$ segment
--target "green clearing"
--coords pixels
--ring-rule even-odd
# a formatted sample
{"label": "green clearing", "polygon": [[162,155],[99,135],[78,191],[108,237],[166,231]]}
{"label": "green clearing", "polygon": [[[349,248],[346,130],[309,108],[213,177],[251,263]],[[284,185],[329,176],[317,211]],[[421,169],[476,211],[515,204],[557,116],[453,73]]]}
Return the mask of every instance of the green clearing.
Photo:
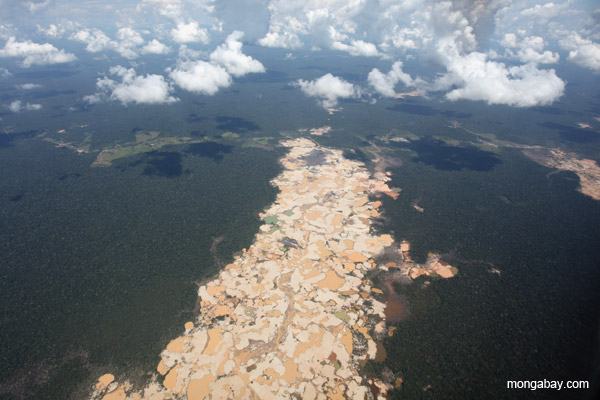
{"label": "green clearing", "polygon": [[98,155],[95,161],[91,164],[93,167],[104,166],[110,166],[114,160],[152,151],[171,145],[175,145],[201,143],[208,139],[202,138],[180,137],[161,137],[159,131],[151,131],[147,133],[136,133],[136,141],[123,144],[117,144],[115,147],[103,149]]}

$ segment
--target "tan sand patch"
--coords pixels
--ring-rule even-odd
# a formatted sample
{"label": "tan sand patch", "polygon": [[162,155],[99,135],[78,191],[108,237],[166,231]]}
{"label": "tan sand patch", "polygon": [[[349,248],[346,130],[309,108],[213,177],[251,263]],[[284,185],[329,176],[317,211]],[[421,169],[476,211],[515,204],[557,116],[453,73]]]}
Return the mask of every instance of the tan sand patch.
{"label": "tan sand patch", "polygon": [[228,315],[230,315],[232,311],[232,308],[228,306],[224,305],[221,305],[217,307],[214,312],[214,316],[217,317]]}
{"label": "tan sand patch", "polygon": [[348,354],[352,354],[353,350],[353,337],[352,333],[350,329],[344,328],[340,341],[344,346]]}
{"label": "tan sand patch", "polygon": [[357,208],[361,207],[367,203],[369,202],[368,197],[364,197],[360,199],[353,204],[354,207]]}
{"label": "tan sand patch", "polygon": [[208,330],[209,341],[207,346],[203,352],[205,354],[213,354],[213,353],[222,339],[222,335],[219,329],[218,328],[214,328]]}
{"label": "tan sand patch", "polygon": [[208,374],[200,379],[191,380],[187,388],[187,400],[202,400],[210,394],[210,389],[209,384],[217,379],[212,375]]}
{"label": "tan sand patch", "polygon": [[317,247],[318,247],[321,258],[321,259],[325,259],[332,255],[333,253],[329,250],[324,241],[321,240],[316,242]]}
{"label": "tan sand patch", "polygon": [[303,277],[307,280],[313,278],[322,274],[322,272],[316,269],[315,270],[311,270],[309,271],[305,274],[303,274]]}
{"label": "tan sand patch", "polygon": [[99,378],[97,383],[96,386],[96,390],[101,391],[105,389],[109,384],[113,382],[115,378],[114,375],[110,374],[104,374]]}
{"label": "tan sand patch", "polygon": [[157,367],[157,371],[160,375],[164,375],[168,372],[170,368],[166,367],[162,358]]}
{"label": "tan sand patch", "polygon": [[303,216],[307,219],[311,221],[314,221],[321,217],[322,213],[319,211],[313,211],[308,213],[307,213]]}
{"label": "tan sand patch", "polygon": [[225,291],[225,286],[208,286],[207,285],[206,290],[211,296],[216,296]]}
{"label": "tan sand patch", "polygon": [[344,393],[341,387],[341,383],[337,383],[335,387],[335,388],[330,389],[327,393],[327,398],[333,400],[345,400]]}
{"label": "tan sand patch", "polygon": [[410,251],[410,243],[405,240],[403,240],[400,244],[400,251],[404,253]]}
{"label": "tan sand patch", "polygon": [[298,373],[298,369],[297,365],[292,359],[288,359],[285,363],[285,372],[283,376],[282,377],[285,381],[290,382],[292,382],[296,380]]}
{"label": "tan sand patch", "polygon": [[183,352],[185,349],[187,342],[187,337],[183,336],[175,339],[170,342],[167,346],[167,350],[173,352]]}
{"label": "tan sand patch", "polygon": [[175,367],[171,369],[164,379],[163,384],[164,387],[173,391],[178,394],[180,390],[176,389],[178,370],[181,366],[175,366]]}
{"label": "tan sand patch", "polygon": [[344,215],[340,214],[336,214],[331,222],[332,226],[336,227],[341,226],[344,219],[345,218]]}
{"label": "tan sand patch", "polygon": [[368,260],[368,257],[367,257],[361,253],[357,252],[353,252],[347,253],[349,252],[343,252],[342,255],[343,256],[347,258],[356,263],[364,262]]}
{"label": "tan sand patch", "polygon": [[326,277],[322,280],[316,284],[322,289],[327,288],[334,291],[339,289],[345,282],[345,280],[337,275],[334,271],[330,270],[326,272]]}
{"label": "tan sand patch", "polygon": [[105,400],[125,400],[126,398],[126,394],[123,386],[119,385],[116,390],[113,391],[105,395],[102,399]]}
{"label": "tan sand patch", "polygon": [[351,272],[355,270],[356,268],[355,263],[349,262],[344,262],[343,264],[344,268],[347,272]]}

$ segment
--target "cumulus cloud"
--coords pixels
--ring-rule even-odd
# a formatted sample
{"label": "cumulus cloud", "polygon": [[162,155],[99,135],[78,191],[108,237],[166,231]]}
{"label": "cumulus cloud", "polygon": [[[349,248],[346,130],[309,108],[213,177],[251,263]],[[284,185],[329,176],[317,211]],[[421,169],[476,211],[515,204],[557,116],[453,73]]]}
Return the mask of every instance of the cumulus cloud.
{"label": "cumulus cloud", "polygon": [[366,42],[362,40],[352,40],[349,45],[345,43],[338,41],[333,42],[331,47],[335,50],[345,51],[354,56],[380,56],[381,54],[378,50],[375,44]]}
{"label": "cumulus cloud", "polygon": [[63,36],[67,29],[60,24],[51,24],[46,28],[41,27],[43,26],[38,25],[37,27],[39,32],[49,37],[55,38],[59,38]]}
{"label": "cumulus cloud", "polygon": [[[543,70],[542,66],[560,61],[557,45],[565,52],[563,58],[598,72],[599,14],[591,3],[572,0],[343,0],[230,0],[226,1],[204,0],[143,0],[137,2],[136,12],[145,13],[145,23],[151,16],[169,19],[168,25],[152,24],[161,42],[171,38],[176,43],[209,43],[211,30],[227,34],[236,30],[245,32],[243,40],[268,47],[341,51],[354,56],[373,56],[405,61],[413,57],[424,63],[434,63],[446,73],[440,77],[428,76],[413,80],[411,86],[422,91],[441,91],[450,98],[480,98],[484,101],[518,105],[528,101],[514,101],[505,96],[497,96],[483,89],[479,75],[482,70],[495,74],[490,79],[490,86],[523,91],[529,82],[538,82],[542,90],[532,102],[542,103],[557,98],[562,81],[552,69]],[[233,36],[214,51],[208,60],[201,54],[180,45],[180,61],[168,74],[178,71],[197,77],[199,70],[209,70],[219,76],[214,67],[219,67],[229,75],[229,80],[244,73],[264,70],[261,64],[241,52],[242,37]],[[167,48],[155,39],[145,44],[133,31],[125,30],[112,39],[92,28],[85,39],[88,50],[109,49],[133,60],[138,54],[156,53],[165,55]],[[393,96],[395,85],[410,83],[411,76],[398,77],[403,67],[400,63],[388,71],[373,70],[369,77],[369,85],[382,96]],[[136,26],[132,15],[112,4],[112,11],[121,12],[120,26]],[[58,22],[44,30],[48,36],[57,37],[68,35]],[[3,23],[0,37],[18,36]],[[510,59],[511,64],[507,65],[491,60],[497,56]],[[21,15],[29,15],[23,2],[18,8]],[[101,12],[102,8],[94,4],[87,9]],[[216,88],[224,87],[226,80],[217,80]],[[469,69],[469,74],[458,71],[458,65]],[[75,25],[71,31],[81,31],[80,25]],[[547,82],[541,82],[541,77],[549,78]],[[208,66],[197,61],[202,58]],[[206,88],[199,93],[208,93]]]}
{"label": "cumulus cloud", "polygon": [[368,83],[380,94],[385,97],[394,97],[396,94],[394,88],[400,81],[406,86],[413,86],[414,84],[413,80],[409,74],[405,73],[402,69],[403,63],[400,61],[396,61],[392,66],[391,70],[386,74],[383,73],[376,68],[371,71],[368,76]]}
{"label": "cumulus cloud", "polygon": [[296,33],[292,32],[285,31],[281,32],[277,31],[273,31],[267,33],[265,37],[259,39],[258,44],[262,46],[269,47],[289,49],[295,49],[299,48],[303,46],[303,44]]}
{"label": "cumulus cloud", "polygon": [[176,28],[171,29],[171,36],[173,40],[178,43],[188,43],[199,42],[205,44],[209,44],[210,38],[208,32],[205,28],[201,28],[197,22],[193,21],[187,24],[182,22],[178,23]]}
{"label": "cumulus cloud", "polygon": [[33,13],[37,12],[44,9],[49,6],[52,1],[50,0],[38,0],[36,1],[29,1],[25,2],[26,5],[30,12]]}
{"label": "cumulus cloud", "polygon": [[70,37],[73,39],[82,42],[86,44],[86,50],[92,53],[96,53],[112,47],[112,41],[104,32],[99,29],[94,28],[92,29],[83,29],[76,32]]}
{"label": "cumulus cloud", "polygon": [[506,47],[524,60],[524,65],[510,66],[487,59],[487,55],[475,50],[478,44],[472,26],[461,10],[454,9],[451,2],[441,2],[431,6],[425,11],[426,19],[432,27],[429,52],[434,60],[446,69],[446,73],[428,82],[421,79],[413,79],[402,72],[400,64],[387,75],[375,70],[370,75],[370,84],[380,93],[385,96],[392,95],[395,82],[403,81],[424,92],[429,91],[445,92],[444,96],[450,100],[467,99],[477,101],[484,101],[490,104],[501,104],[522,107],[550,104],[564,93],[565,82],[559,78],[554,70],[538,69],[538,64],[544,62],[552,62],[558,59],[558,55],[542,52],[545,42],[536,37],[527,35],[523,40],[512,36],[505,37],[504,43]]}
{"label": "cumulus cloud", "polygon": [[526,63],[533,63],[546,64],[557,63],[560,59],[559,55],[548,50],[544,51],[546,44],[543,38],[538,36],[530,36],[522,38],[518,38],[514,33],[509,33],[504,35],[500,45],[505,46],[506,56],[518,59],[520,61]]}
{"label": "cumulus cloud", "polygon": [[230,86],[232,82],[231,76],[225,69],[219,66],[201,60],[199,61],[189,61],[181,63],[174,69],[168,71],[171,78],[178,86],[186,90],[199,94],[213,95],[223,88]]}
{"label": "cumulus cloud", "polygon": [[235,31],[227,37],[226,41],[210,54],[210,59],[212,63],[219,65],[226,69],[228,73],[238,77],[250,73],[258,73],[265,72],[264,66],[258,61],[249,56],[242,53],[242,42],[239,40],[244,36],[243,32]]}
{"label": "cumulus cloud", "polygon": [[144,40],[138,32],[129,27],[125,27],[118,30],[116,36],[118,40],[113,43],[114,49],[123,57],[129,59],[134,59],[138,57],[138,55],[135,48],[143,44]]}
{"label": "cumulus cloud", "polygon": [[105,76],[97,81],[96,85],[98,90],[95,94],[83,97],[85,100],[91,103],[95,103],[107,99],[120,102],[126,105],[130,103],[143,104],[158,104],[171,103],[177,101],[175,97],[171,96],[172,88],[162,75],[149,74],[142,76],[138,76],[133,68],[128,69],[119,65],[109,69],[110,74],[118,76],[121,80],[120,82],[109,78]]}
{"label": "cumulus cloud", "polygon": [[423,29],[419,27],[405,27],[395,26],[390,29],[390,32],[385,34],[381,47],[385,49],[415,50],[421,48],[429,42],[430,38],[425,33]]}
{"label": "cumulus cloud", "polygon": [[578,33],[572,32],[560,40],[559,43],[561,47],[569,52],[568,59],[576,64],[600,73],[600,44],[587,39],[582,38]]}
{"label": "cumulus cloud", "polygon": [[11,103],[8,107],[11,112],[16,113],[17,113],[23,110],[31,111],[32,110],[39,110],[43,107],[39,104],[33,104],[29,103],[23,104],[20,100],[16,100]]}
{"label": "cumulus cloud", "polygon": [[25,67],[29,67],[33,65],[40,65],[57,64],[71,62],[77,59],[75,55],[58,49],[49,43],[40,44],[27,40],[23,42],[17,42],[15,37],[10,37],[6,43],[3,49],[0,49],[0,57],[9,57],[22,58],[22,65]]}
{"label": "cumulus cloud", "polygon": [[5,68],[1,67],[0,68],[0,79],[4,79],[9,77],[12,76],[12,73]]}
{"label": "cumulus cloud", "polygon": [[563,95],[565,82],[558,77],[553,69],[547,70],[538,68],[535,64],[531,63],[520,66],[507,67],[505,64],[487,60],[485,53],[473,52],[463,56],[458,56],[448,61],[448,74],[435,82],[432,88],[438,90],[446,90],[456,87],[444,95],[450,100],[456,100],[463,99],[487,102],[489,104],[502,104],[521,107],[527,107],[550,104]]}
{"label": "cumulus cloud", "polygon": [[138,58],[137,48],[144,43],[144,40],[138,32],[131,28],[127,27],[123,27],[118,30],[116,34],[116,40],[113,40],[98,28],[89,29],[88,28],[77,31],[70,37],[75,40],[80,41],[86,44],[86,50],[92,53],[100,52],[108,49],[116,51],[123,57],[127,59],[134,59]]}
{"label": "cumulus cloud", "polygon": [[321,105],[327,109],[334,107],[338,104],[338,99],[343,98],[356,98],[360,96],[360,88],[340,78],[328,73],[317,79],[312,81],[299,80],[295,83],[306,95],[318,98]]}
{"label": "cumulus cloud", "polygon": [[43,85],[31,83],[27,83],[23,84],[19,84],[14,86],[17,88],[23,90],[30,90],[43,87],[41,86]]}
{"label": "cumulus cloud", "polygon": [[445,97],[451,101],[462,99],[514,106],[525,107],[550,104],[564,94],[565,82],[557,76],[554,69],[539,69],[538,64],[558,61],[558,55],[543,51],[545,43],[541,37],[521,35],[506,35],[501,43],[525,64],[512,66],[489,60],[487,54],[473,50],[478,45],[468,20],[460,11],[452,10],[450,2],[442,2],[434,5],[427,10],[428,20],[434,23],[431,53],[436,61],[446,69],[445,73],[432,80],[415,79],[403,72],[401,63],[395,63],[389,73],[384,74],[375,68],[369,75],[368,80],[378,93],[384,96],[394,96],[394,85],[399,82],[416,88],[423,92],[442,92]]}
{"label": "cumulus cloud", "polygon": [[215,49],[209,56],[209,62],[201,60],[193,60],[200,54],[190,53],[187,48],[180,49],[180,57],[182,58],[176,67],[168,70],[169,75],[176,85],[186,90],[199,94],[214,95],[222,88],[229,87],[233,82],[232,75],[237,77],[252,73],[261,73],[266,71],[264,67],[259,61],[242,53],[242,44],[240,40],[243,36],[243,32],[235,31],[227,37],[226,41]]}
{"label": "cumulus cloud", "polygon": [[166,45],[162,43],[156,39],[154,39],[150,41],[140,50],[144,54],[165,54],[169,53],[171,49]]}
{"label": "cumulus cloud", "polygon": [[525,9],[520,12],[521,15],[528,18],[535,18],[542,22],[546,22],[551,19],[559,15],[564,12],[573,4],[573,0],[569,0],[562,3],[558,3],[550,2],[543,4],[536,4],[535,6]]}

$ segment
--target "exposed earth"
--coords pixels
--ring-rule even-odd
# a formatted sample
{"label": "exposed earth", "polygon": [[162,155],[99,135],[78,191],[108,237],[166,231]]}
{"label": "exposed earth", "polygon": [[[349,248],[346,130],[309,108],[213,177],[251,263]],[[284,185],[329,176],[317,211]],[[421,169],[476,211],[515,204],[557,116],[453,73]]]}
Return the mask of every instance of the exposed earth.
{"label": "exposed earth", "polygon": [[[378,360],[378,351],[384,351],[375,338],[393,334],[393,329],[386,328],[386,298],[390,299],[391,284],[377,289],[367,277],[369,271],[390,271],[407,279],[424,275],[452,278],[458,271],[434,254],[421,266],[410,259],[408,241],[396,244],[390,234],[378,235],[372,228],[373,220],[380,216],[381,201],[371,201],[369,195],[387,194],[396,199],[399,190],[388,187],[389,175],[379,170],[373,178],[361,162],[343,158],[342,151],[321,147],[306,137],[282,142],[290,151],[281,161],[284,171],[271,182],[281,191],[274,204],[261,215],[264,221],[252,245],[223,270],[217,278],[199,288],[201,310],[196,320],[187,323],[183,335],[171,341],[162,353],[156,375],[147,387],[135,392],[126,380],[116,381],[110,373],[101,377],[91,397],[105,400],[186,398],[191,400],[209,398],[259,399],[296,397],[306,399],[383,398],[392,385],[360,374],[360,365],[369,359]],[[380,265],[374,260],[384,253],[395,254],[395,261]]]}

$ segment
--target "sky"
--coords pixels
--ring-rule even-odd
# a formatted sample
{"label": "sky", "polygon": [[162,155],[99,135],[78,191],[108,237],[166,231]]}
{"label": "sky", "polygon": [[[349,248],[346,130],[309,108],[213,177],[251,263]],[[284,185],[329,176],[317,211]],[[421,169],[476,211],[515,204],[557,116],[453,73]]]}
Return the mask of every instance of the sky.
{"label": "sky", "polygon": [[[84,53],[109,58],[113,64],[108,71],[100,69],[95,91],[82,98],[88,103],[117,102],[124,104],[169,104],[179,101],[178,93],[185,91],[201,96],[211,96],[232,85],[240,76],[267,72],[262,61],[245,54],[245,45],[280,48],[291,63],[298,52],[338,54],[358,61],[373,57],[388,68],[373,68],[363,82],[349,82],[331,72],[313,80],[299,80],[289,83],[327,109],[337,107],[340,99],[350,98],[374,101],[409,92],[422,96],[437,95],[448,101],[467,100],[519,107],[548,106],[563,96],[567,82],[558,72],[558,65],[569,64],[593,74],[600,74],[600,5],[594,0],[456,0],[450,1],[410,0],[96,0],[0,0],[0,79],[9,79],[16,70],[77,63]],[[161,74],[143,72],[144,57],[163,58],[165,66]],[[409,60],[435,66],[436,73],[407,72],[405,66]],[[35,112],[41,106],[15,101],[4,106],[13,112]],[[21,85],[22,90],[34,89],[36,82]]]}

